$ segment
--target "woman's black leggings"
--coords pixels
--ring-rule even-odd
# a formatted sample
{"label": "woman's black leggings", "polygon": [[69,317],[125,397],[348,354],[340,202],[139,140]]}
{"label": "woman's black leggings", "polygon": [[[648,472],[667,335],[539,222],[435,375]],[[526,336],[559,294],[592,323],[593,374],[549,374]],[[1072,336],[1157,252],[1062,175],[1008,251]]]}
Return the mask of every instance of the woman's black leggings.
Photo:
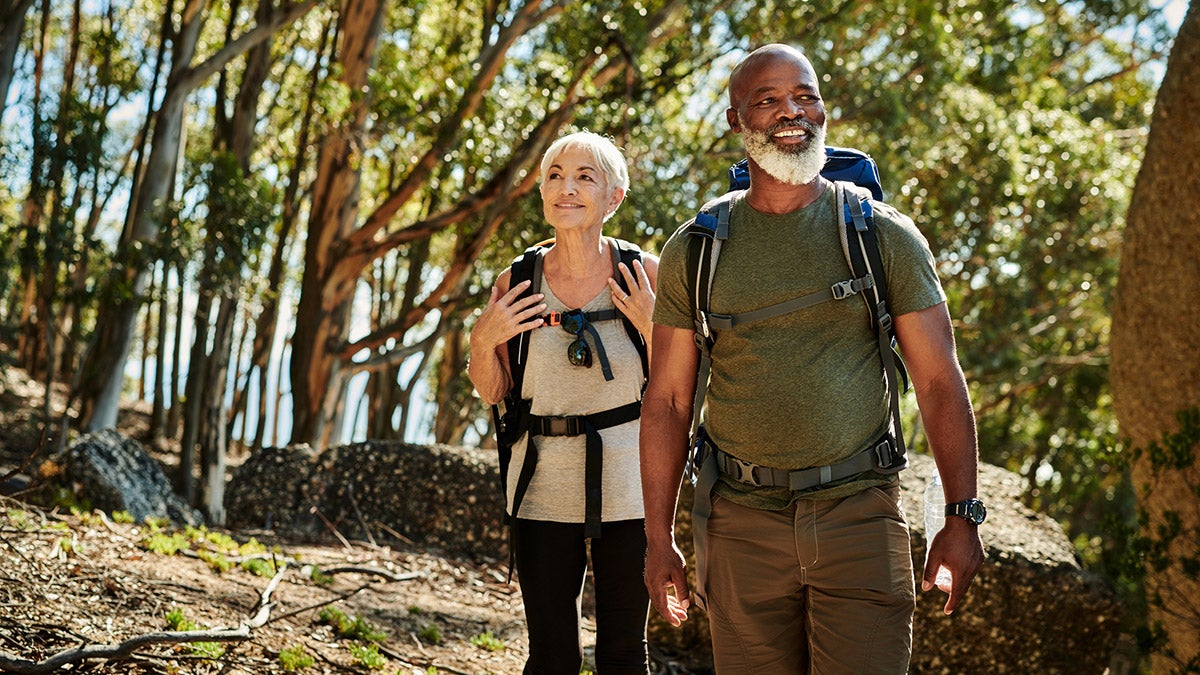
{"label": "woman's black leggings", "polygon": [[[523,673],[542,675],[579,675],[582,659],[579,630],[581,594],[589,555],[582,524],[515,519],[515,562],[523,597],[529,637],[529,655]],[[649,600],[643,577],[646,543],[643,519],[602,523],[602,537],[589,540],[595,592],[597,639],[595,653],[597,675],[644,674],[648,672],[646,634]]]}

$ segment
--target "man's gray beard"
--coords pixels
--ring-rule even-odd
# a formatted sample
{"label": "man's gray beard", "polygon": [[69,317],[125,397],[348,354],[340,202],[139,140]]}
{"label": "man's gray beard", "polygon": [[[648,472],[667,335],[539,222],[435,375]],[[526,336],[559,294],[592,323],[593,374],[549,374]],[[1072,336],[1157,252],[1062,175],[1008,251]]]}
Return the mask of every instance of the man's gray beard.
{"label": "man's gray beard", "polygon": [[816,179],[826,162],[825,147],[826,128],[824,124],[817,128],[810,129],[810,141],[804,149],[794,153],[789,152],[773,143],[768,132],[753,131],[743,123],[743,141],[747,155],[767,173],[781,182],[794,185],[803,185]]}

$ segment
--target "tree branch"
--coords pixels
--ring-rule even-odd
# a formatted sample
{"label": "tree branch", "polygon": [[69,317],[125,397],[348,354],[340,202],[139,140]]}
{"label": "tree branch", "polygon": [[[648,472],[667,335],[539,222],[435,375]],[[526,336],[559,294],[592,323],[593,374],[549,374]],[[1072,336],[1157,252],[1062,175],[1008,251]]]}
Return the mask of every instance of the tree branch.
{"label": "tree branch", "polygon": [[0,670],[21,675],[39,675],[60,670],[63,666],[91,659],[125,659],[142,647],[155,644],[176,644],[198,642],[236,642],[250,639],[252,630],[266,624],[273,604],[269,600],[271,593],[276,589],[286,570],[286,564],[281,566],[261,594],[256,615],[240,623],[236,628],[181,631],[164,631],[142,634],[116,644],[87,645],[61,651],[45,660],[36,663],[0,652]]}

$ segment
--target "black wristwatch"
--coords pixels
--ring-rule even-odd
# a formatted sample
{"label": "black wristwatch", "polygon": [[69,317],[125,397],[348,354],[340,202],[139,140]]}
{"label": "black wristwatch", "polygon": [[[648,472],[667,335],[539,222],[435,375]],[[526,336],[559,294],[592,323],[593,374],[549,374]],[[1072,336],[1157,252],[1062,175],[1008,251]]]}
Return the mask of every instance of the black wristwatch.
{"label": "black wristwatch", "polygon": [[957,516],[963,518],[976,525],[982,524],[986,517],[988,511],[981,500],[974,498],[950,504],[945,507],[945,516]]}

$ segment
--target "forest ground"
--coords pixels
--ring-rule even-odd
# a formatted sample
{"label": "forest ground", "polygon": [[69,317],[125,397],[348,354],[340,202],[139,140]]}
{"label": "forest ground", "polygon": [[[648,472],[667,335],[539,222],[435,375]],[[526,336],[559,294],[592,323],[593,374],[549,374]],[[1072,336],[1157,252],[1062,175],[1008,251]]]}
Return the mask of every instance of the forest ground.
{"label": "forest ground", "polygon": [[[198,655],[191,645],[166,643],[145,645],[124,660],[83,660],[68,672],[157,674],[196,673],[254,674],[286,672],[279,653],[299,647],[314,660],[302,673],[520,673],[527,653],[522,601],[517,583],[506,583],[506,565],[484,565],[449,558],[414,546],[388,547],[353,541],[328,545],[283,541],[263,532],[221,532],[244,544],[252,536],[275,552],[276,560],[291,560],[269,597],[274,604],[266,621],[248,640],[223,643],[225,654],[215,660]],[[41,662],[64,650],[89,645],[113,645],[168,628],[167,613],[176,608],[199,628],[233,628],[251,617],[271,579],[235,566],[223,572],[193,554],[153,552],[144,546],[151,529],[144,524],[119,523],[106,516],[52,505],[37,484],[10,483],[0,486],[0,586],[0,655]],[[39,442],[43,385],[28,380],[22,371],[7,365],[0,373],[0,477],[21,464]],[[387,635],[376,644],[384,662],[380,669],[368,669],[351,651],[362,644],[341,636],[319,616],[322,608],[334,607],[362,627],[375,627]],[[122,432],[136,439],[146,435],[147,410],[135,407],[122,413]],[[590,668],[595,625],[585,615],[582,633],[585,650],[585,669]],[[306,564],[325,570],[360,568],[332,574],[332,580],[313,581]],[[655,672],[687,672],[659,656]],[[65,401],[60,390],[51,397],[58,414]],[[156,455],[164,465],[170,462],[170,452]]]}

